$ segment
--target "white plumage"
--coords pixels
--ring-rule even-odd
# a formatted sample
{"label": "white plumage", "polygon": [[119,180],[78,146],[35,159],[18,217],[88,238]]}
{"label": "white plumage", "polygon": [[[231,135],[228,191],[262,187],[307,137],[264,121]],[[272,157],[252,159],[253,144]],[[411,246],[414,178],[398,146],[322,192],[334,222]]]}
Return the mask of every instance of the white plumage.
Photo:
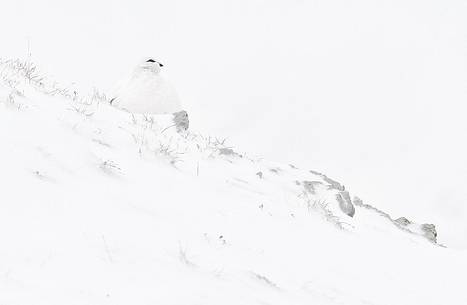
{"label": "white plumage", "polygon": [[172,86],[160,73],[162,64],[152,59],[144,59],[134,70],[130,77],[122,82],[117,88],[112,95],[111,100],[112,105],[129,111],[133,113],[160,114],[167,114],[177,112],[182,110],[180,101],[176,92]]}

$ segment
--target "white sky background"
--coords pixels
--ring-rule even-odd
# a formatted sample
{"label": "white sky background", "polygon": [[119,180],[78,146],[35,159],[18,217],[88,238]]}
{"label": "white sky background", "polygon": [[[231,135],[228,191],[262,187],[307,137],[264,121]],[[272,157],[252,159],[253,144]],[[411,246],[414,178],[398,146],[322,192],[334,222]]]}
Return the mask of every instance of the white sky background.
{"label": "white sky background", "polygon": [[46,72],[61,82],[75,82],[86,87],[95,86],[106,91],[143,56],[152,56],[164,63],[167,74],[177,89],[191,118],[192,128],[210,134],[228,137],[239,149],[274,159],[321,171],[342,182],[365,201],[387,210],[396,216],[403,215],[419,221],[436,223],[442,240],[452,246],[467,247],[467,145],[465,132],[467,128],[467,1],[404,0],[382,1],[371,0],[271,1],[57,1],[6,1],[1,4],[0,33],[1,40],[0,57],[23,57],[27,55],[29,42],[33,60]]}

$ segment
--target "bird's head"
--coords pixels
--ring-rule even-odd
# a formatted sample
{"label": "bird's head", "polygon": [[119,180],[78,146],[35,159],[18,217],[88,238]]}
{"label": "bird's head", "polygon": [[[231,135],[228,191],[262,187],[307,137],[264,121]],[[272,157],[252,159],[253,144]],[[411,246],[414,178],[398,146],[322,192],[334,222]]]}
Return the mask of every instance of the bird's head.
{"label": "bird's head", "polygon": [[162,66],[163,68],[163,64],[151,58],[146,58],[139,64],[139,68],[143,69],[144,70],[148,70],[157,73],[159,73],[161,69]]}

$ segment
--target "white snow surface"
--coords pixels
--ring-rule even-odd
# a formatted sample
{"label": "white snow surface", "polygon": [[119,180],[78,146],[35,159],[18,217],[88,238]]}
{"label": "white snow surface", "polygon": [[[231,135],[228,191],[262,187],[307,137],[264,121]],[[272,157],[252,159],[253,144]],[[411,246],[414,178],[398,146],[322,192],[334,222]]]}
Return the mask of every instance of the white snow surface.
{"label": "white snow surface", "polygon": [[131,75],[117,84],[115,90],[111,95],[112,105],[134,113],[149,114],[167,114],[176,112],[182,110],[180,101],[177,92],[165,77],[161,75],[161,69],[158,62],[147,62],[145,58],[141,63],[137,65]]}
{"label": "white snow surface", "polygon": [[[466,252],[442,247],[400,229],[378,213],[357,206],[355,216],[351,218],[340,212],[335,202],[335,193],[319,175],[290,165],[268,161],[228,146],[224,141],[191,131],[179,135],[158,117],[133,114],[112,107],[105,96],[96,91],[88,95],[82,95],[39,76],[28,63],[5,61],[1,64],[0,105],[0,182],[2,186],[0,206],[0,304],[10,305],[97,304],[342,304],[350,305],[421,304],[467,304],[464,286],[467,279]],[[318,181],[320,186],[314,194],[303,192],[303,181]]]}
{"label": "white snow surface", "polygon": [[119,78],[130,74],[136,59],[149,54],[162,62],[168,79],[173,83],[197,131],[227,138],[238,146],[271,159],[293,162],[303,168],[313,168],[337,179],[359,194],[366,201],[373,202],[391,214],[438,224],[441,241],[449,246],[467,249],[467,191],[464,186],[467,176],[467,141],[462,141],[467,124],[464,117],[467,110],[467,58],[466,54],[467,6],[464,0],[395,0],[391,1],[345,0],[245,0],[229,1],[207,0],[155,0],[109,1],[16,0],[2,2],[1,35],[3,42],[0,57],[28,56],[43,67],[48,74],[63,82],[77,81],[84,88],[95,86],[107,92]]}

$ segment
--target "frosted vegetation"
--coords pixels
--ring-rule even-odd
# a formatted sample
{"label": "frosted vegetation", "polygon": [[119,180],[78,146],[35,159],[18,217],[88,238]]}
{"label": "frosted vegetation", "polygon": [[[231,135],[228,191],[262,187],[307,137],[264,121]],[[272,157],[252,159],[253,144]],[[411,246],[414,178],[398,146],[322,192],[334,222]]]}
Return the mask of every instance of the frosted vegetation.
{"label": "frosted vegetation", "polygon": [[96,89],[87,94],[45,77],[30,61],[0,59],[0,121],[2,202],[0,206],[0,303],[5,304],[362,304],[467,304],[467,298],[462,290],[467,274],[465,251],[452,250],[436,243],[436,227],[431,224],[419,224],[405,218],[394,217],[361,200],[343,185],[321,173],[267,160],[232,146],[225,140],[176,127],[178,116],[134,114],[112,107],[106,94]]}

